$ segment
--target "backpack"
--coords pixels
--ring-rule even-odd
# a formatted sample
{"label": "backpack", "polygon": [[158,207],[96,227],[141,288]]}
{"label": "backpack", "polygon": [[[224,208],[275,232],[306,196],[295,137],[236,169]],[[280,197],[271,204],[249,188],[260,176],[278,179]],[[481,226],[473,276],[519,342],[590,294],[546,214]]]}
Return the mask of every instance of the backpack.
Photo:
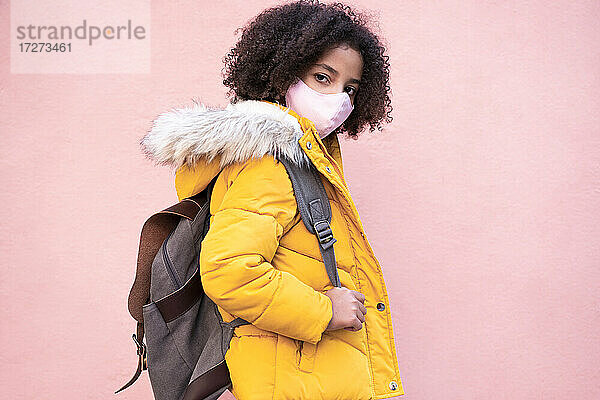
{"label": "backpack", "polygon": [[[209,229],[210,217],[209,207],[212,190],[218,174],[203,191],[154,214],[146,220],[141,231],[135,279],[128,297],[128,310],[137,323],[136,332],[131,336],[137,348],[138,366],[134,375],[116,394],[132,385],[147,368],[155,400],[215,400],[227,389],[231,389],[231,379],[224,359],[235,327],[250,323],[239,317],[228,323],[223,321],[215,303],[204,293],[201,281],[199,259],[202,241]],[[336,241],[330,228],[331,214],[330,204],[317,169],[311,163],[308,167],[301,167],[282,156],[276,157],[285,167],[291,180],[299,211],[306,228],[317,237],[328,276],[334,287],[341,287],[335,260],[333,245]]]}

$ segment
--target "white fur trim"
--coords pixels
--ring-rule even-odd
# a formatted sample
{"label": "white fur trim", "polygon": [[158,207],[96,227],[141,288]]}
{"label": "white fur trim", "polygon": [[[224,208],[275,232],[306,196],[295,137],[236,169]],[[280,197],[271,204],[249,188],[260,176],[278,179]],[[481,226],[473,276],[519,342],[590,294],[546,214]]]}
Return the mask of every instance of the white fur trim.
{"label": "white fur trim", "polygon": [[243,162],[253,157],[260,158],[268,153],[276,157],[281,154],[298,164],[306,166],[311,162],[298,143],[298,139],[304,134],[297,119],[276,105],[261,101],[253,100],[239,101],[224,108],[212,108],[194,100],[194,106],[175,109],[162,113],[154,120],[151,130],[141,139],[140,144],[144,153],[157,164],[170,165],[176,168],[184,164],[193,165],[200,157],[208,157],[209,162],[220,153],[221,157],[220,164],[221,168],[230,163]]}

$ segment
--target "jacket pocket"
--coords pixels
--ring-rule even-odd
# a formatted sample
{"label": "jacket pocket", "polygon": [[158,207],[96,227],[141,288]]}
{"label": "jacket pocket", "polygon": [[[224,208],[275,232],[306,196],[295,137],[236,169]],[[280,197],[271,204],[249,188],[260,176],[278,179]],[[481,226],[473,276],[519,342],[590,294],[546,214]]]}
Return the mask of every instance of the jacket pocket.
{"label": "jacket pocket", "polygon": [[299,340],[295,340],[297,343],[297,350],[296,354],[297,366],[299,370],[309,373],[313,371],[316,355],[317,348],[319,343],[313,344],[312,343]]}

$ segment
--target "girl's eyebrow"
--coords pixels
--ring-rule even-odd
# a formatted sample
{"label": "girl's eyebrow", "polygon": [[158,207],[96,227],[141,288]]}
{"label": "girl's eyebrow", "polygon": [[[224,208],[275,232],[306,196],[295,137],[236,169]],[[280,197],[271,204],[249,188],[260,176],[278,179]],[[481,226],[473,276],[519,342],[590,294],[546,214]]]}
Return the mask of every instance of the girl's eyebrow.
{"label": "girl's eyebrow", "polygon": [[[331,72],[333,74],[337,76],[338,74],[338,72],[332,67],[326,64],[322,63],[319,63],[314,65],[320,66]],[[361,83],[359,79],[353,78],[354,79],[350,79],[349,82],[354,83],[360,84]]]}

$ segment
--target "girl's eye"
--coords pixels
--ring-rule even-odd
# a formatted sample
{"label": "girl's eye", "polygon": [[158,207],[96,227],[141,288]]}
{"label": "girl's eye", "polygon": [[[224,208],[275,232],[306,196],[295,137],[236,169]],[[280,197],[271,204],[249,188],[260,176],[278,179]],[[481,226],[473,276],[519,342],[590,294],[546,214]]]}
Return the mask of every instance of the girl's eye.
{"label": "girl's eye", "polygon": [[356,93],[356,89],[353,87],[347,87],[348,90],[349,88],[352,92],[348,94],[351,95],[352,95]]}
{"label": "girl's eye", "polygon": [[[323,74],[318,73],[314,75],[318,82],[324,83],[328,81],[328,80],[327,76]],[[319,77],[321,77],[325,79],[323,80],[319,79]]]}

